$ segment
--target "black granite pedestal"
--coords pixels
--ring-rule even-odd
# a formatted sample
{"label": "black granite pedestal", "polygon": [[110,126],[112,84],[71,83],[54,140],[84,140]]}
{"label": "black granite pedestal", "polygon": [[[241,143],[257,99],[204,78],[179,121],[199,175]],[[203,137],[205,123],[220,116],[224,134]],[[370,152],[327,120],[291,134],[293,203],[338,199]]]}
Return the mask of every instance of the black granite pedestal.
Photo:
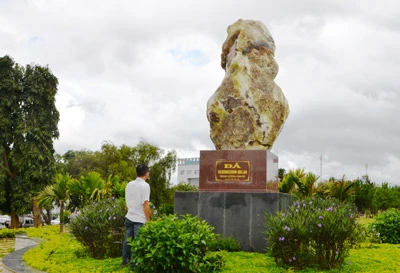
{"label": "black granite pedestal", "polygon": [[276,192],[175,192],[174,211],[178,216],[187,214],[196,215],[205,220],[214,227],[214,232],[222,235],[226,237],[231,236],[239,241],[244,251],[265,252],[267,244],[265,237],[266,227],[266,214],[272,214],[278,211],[284,210],[293,203],[293,195]]}

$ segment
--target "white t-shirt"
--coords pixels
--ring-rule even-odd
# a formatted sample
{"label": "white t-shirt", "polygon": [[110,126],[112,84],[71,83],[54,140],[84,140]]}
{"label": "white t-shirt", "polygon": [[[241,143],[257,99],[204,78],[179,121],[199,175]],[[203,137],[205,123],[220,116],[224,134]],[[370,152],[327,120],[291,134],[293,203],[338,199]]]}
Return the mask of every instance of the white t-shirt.
{"label": "white t-shirt", "polygon": [[143,206],[144,202],[150,200],[150,188],[149,184],[139,177],[134,180],[128,183],[125,190],[125,198],[128,211],[126,215],[126,218],[133,222],[146,223],[146,218],[144,213]]}

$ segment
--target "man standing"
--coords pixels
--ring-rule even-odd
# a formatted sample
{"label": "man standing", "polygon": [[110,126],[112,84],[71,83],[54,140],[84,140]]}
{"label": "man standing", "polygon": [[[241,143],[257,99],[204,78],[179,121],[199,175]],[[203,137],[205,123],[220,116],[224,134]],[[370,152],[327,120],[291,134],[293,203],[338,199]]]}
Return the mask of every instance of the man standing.
{"label": "man standing", "polygon": [[150,220],[151,213],[149,205],[150,195],[150,186],[146,181],[149,177],[149,167],[145,164],[140,164],[136,166],[137,179],[128,183],[125,190],[125,198],[128,211],[125,217],[125,223],[126,233],[122,251],[123,260],[122,261],[122,266],[126,265],[130,262],[131,258],[131,249],[128,243],[128,238],[135,238],[137,235],[140,227],[145,223]]}

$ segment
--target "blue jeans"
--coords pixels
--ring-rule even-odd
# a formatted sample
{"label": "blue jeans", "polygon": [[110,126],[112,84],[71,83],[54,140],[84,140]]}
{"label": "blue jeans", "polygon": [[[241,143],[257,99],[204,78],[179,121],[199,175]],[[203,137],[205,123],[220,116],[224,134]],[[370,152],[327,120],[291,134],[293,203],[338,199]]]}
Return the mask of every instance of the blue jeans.
{"label": "blue jeans", "polygon": [[123,245],[122,254],[122,265],[126,265],[131,261],[131,257],[132,253],[131,252],[131,248],[128,244],[128,239],[131,238],[135,238],[138,234],[139,228],[143,226],[143,223],[135,222],[130,221],[129,219],[125,218],[125,222],[124,223],[126,231],[125,238]]}

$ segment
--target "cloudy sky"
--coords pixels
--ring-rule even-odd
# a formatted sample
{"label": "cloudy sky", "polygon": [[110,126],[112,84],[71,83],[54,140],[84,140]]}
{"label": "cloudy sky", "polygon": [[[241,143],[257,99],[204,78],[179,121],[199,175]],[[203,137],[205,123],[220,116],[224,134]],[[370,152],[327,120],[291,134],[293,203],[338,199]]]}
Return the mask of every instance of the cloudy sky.
{"label": "cloudy sky", "polygon": [[357,1],[331,0],[278,1],[266,0],[227,1],[223,0],[174,1],[32,0],[0,0],[0,56],[9,55],[18,63],[48,65],[60,82],[56,104],[61,116],[59,125],[60,137],[55,143],[56,152],[63,154],[68,150],[99,150],[103,141],[134,146],[142,139],[168,150],[176,150],[179,157],[199,157],[199,150],[213,150],[214,146],[209,137],[209,124],[206,117],[206,102],[222,82],[225,72],[220,65],[221,48],[226,36],[226,28],[240,18],[262,21],[270,31],[276,43],[275,57],[280,69],[275,81],[282,89],[289,103],[290,115],[272,150],[279,158],[281,169],[302,168],[320,175],[322,161],[322,179],[346,177],[352,179],[368,174],[377,185],[383,182],[400,185],[400,83],[400,3],[393,0],[361,0]]}

